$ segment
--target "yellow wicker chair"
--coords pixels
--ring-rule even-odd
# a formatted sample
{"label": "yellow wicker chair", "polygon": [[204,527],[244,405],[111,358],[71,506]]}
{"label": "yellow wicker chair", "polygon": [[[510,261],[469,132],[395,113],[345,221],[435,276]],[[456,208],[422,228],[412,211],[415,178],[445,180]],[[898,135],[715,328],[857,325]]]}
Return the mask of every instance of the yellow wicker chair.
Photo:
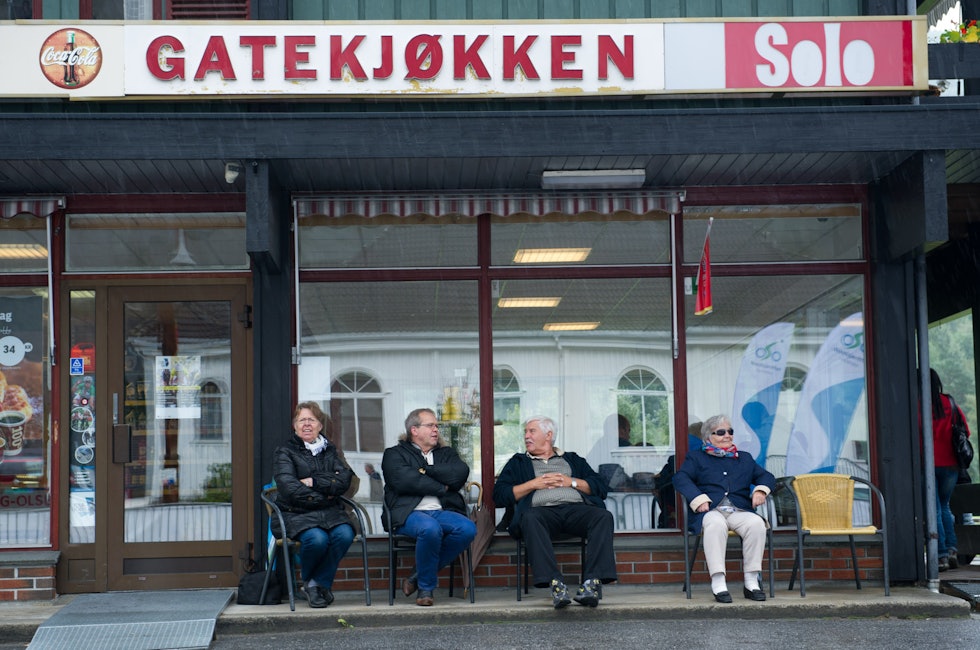
{"label": "yellow wicker chair", "polygon": [[[793,498],[796,510],[797,538],[797,549],[789,587],[792,591],[798,569],[800,580],[800,595],[806,597],[803,553],[805,540],[809,536],[847,536],[850,545],[856,588],[861,590],[861,585],[854,538],[858,536],[881,536],[885,595],[890,595],[887,534],[885,526],[885,503],[881,491],[869,481],[859,477],[840,474],[821,474],[800,475],[781,479]],[[878,528],[873,524],[857,526],[853,523],[855,485],[863,485],[876,497],[881,524]]]}

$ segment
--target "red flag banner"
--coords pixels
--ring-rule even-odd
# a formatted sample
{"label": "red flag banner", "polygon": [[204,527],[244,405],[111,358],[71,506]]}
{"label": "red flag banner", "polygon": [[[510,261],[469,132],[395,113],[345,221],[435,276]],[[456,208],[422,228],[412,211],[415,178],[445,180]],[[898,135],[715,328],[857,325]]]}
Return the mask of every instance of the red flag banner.
{"label": "red flag banner", "polygon": [[711,313],[713,308],[712,303],[710,257],[710,231],[712,218],[709,222],[697,275],[697,288],[695,308],[695,315],[705,315]]}

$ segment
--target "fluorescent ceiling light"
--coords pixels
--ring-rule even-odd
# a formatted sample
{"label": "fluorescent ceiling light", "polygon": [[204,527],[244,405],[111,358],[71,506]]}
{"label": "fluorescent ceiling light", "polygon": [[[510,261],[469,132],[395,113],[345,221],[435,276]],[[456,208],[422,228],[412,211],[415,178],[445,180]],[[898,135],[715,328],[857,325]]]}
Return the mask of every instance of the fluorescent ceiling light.
{"label": "fluorescent ceiling light", "polygon": [[497,306],[501,308],[545,308],[556,307],[561,301],[561,297],[517,297],[513,298],[499,298]]}
{"label": "fluorescent ceiling light", "polygon": [[600,322],[557,322],[553,323],[546,323],[543,328],[546,331],[585,331],[594,330],[599,326]]}
{"label": "fluorescent ceiling light", "polygon": [[46,259],[48,255],[47,249],[43,246],[38,244],[5,244],[0,246],[0,259]]}
{"label": "fluorescent ceiling light", "polygon": [[513,263],[524,264],[562,263],[571,262],[581,262],[585,261],[591,252],[591,248],[538,248],[534,249],[518,249],[515,254]]}
{"label": "fluorescent ceiling light", "polygon": [[543,171],[541,182],[542,189],[613,189],[640,188],[646,180],[646,169],[630,169],[628,170],[586,170],[564,171]]}

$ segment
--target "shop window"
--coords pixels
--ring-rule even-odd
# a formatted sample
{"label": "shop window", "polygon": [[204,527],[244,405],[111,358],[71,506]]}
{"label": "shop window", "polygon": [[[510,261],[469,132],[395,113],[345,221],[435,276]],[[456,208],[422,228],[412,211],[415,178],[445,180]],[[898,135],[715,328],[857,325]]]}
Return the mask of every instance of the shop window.
{"label": "shop window", "polygon": [[51,370],[46,361],[47,291],[42,289],[6,287],[0,290],[0,440],[0,548],[46,545],[50,544],[50,486],[52,482],[50,471],[50,444],[47,424],[50,419],[50,399],[48,379]]}
{"label": "shop window", "polygon": [[634,368],[623,374],[617,383],[617,395],[618,415],[624,417],[629,426],[628,445],[624,436],[619,446],[667,446],[670,441],[670,426],[668,392],[662,379],[649,368]]}
{"label": "shop window", "polygon": [[343,374],[334,379],[331,385],[330,414],[334,429],[334,439],[344,451],[362,452],[381,452],[384,447],[383,397],[379,382],[371,375],[363,371],[354,370]]}
{"label": "shop window", "polygon": [[210,441],[219,442],[224,440],[224,414],[225,396],[218,384],[212,381],[205,381],[201,387],[201,417],[198,437],[199,441],[206,442]]}
{"label": "shop window", "polygon": [[[863,277],[859,275],[779,275],[761,266],[758,275],[716,276],[712,278],[713,310],[707,317],[694,316],[694,295],[685,298],[689,410],[707,417],[722,412],[731,417],[737,447],[752,454],[757,461],[778,476],[848,467],[848,472],[866,475],[841,460],[856,461],[852,450],[868,447],[868,423],[865,368]],[[712,228],[712,258],[715,252],[714,232]]]}
{"label": "shop window", "polygon": [[122,214],[71,214],[67,218],[66,266],[68,271],[84,272],[244,270],[249,267],[245,241],[245,213],[156,213],[126,213]]}
{"label": "shop window", "polygon": [[0,273],[46,273],[48,263],[47,220],[24,214],[7,218],[0,217]]}

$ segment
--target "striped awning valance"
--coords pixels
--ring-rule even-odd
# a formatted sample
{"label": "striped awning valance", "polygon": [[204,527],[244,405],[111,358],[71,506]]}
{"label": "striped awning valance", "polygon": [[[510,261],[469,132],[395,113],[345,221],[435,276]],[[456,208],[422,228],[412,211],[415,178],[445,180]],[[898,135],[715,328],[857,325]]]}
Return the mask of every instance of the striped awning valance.
{"label": "striped awning valance", "polygon": [[18,215],[26,214],[38,217],[45,218],[64,207],[65,201],[63,197],[20,197],[8,198],[0,197],[0,218],[11,218]]}
{"label": "striped awning valance", "polygon": [[316,215],[331,217],[359,216],[363,217],[428,215],[439,216],[455,215],[470,216],[489,214],[506,217],[521,214],[540,216],[552,214],[565,214],[574,215],[586,213],[611,214],[622,212],[641,214],[656,211],[679,215],[685,196],[685,191],[668,191],[525,193],[455,193],[433,194],[366,194],[322,195],[294,198],[296,214],[300,218]]}

